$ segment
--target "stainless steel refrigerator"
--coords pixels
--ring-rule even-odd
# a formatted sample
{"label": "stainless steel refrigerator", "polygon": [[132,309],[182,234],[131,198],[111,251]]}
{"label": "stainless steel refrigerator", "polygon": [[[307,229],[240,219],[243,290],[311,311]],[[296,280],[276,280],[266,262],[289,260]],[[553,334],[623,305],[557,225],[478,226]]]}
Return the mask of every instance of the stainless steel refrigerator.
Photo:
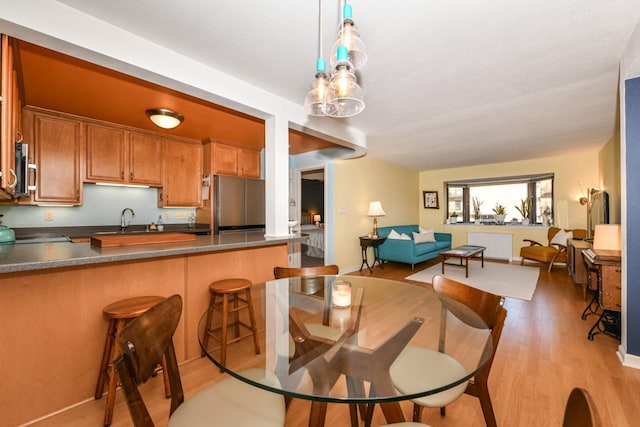
{"label": "stainless steel refrigerator", "polygon": [[265,230],[265,191],[264,180],[227,176],[214,176],[214,185],[215,233],[242,230]]}

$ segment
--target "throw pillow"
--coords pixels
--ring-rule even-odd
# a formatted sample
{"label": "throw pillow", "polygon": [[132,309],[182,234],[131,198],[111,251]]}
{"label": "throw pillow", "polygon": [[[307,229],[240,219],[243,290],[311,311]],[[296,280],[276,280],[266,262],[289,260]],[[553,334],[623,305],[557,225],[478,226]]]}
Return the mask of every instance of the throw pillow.
{"label": "throw pillow", "polygon": [[553,244],[559,244],[565,246],[567,245],[567,240],[573,238],[573,232],[571,231],[565,232],[567,231],[561,230],[555,234],[550,243]]}
{"label": "throw pillow", "polygon": [[401,234],[397,233],[393,228],[389,233],[387,237],[389,239],[400,239],[400,235]]}
{"label": "throw pillow", "polygon": [[428,233],[432,233],[435,231],[432,229],[424,229],[421,227],[419,227],[419,233],[422,234]]}
{"label": "throw pillow", "polygon": [[411,240],[411,237],[404,233],[401,233],[399,239],[402,240]]}
{"label": "throw pillow", "polygon": [[417,233],[413,232],[413,239],[416,244],[428,242],[436,242],[436,240],[433,231],[429,232],[421,233]]}

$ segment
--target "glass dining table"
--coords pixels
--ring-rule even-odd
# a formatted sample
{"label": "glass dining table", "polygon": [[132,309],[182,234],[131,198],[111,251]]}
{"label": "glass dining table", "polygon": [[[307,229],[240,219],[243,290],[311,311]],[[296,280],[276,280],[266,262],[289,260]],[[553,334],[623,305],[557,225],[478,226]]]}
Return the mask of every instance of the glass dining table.
{"label": "glass dining table", "polygon": [[[399,402],[441,392],[466,382],[482,368],[493,352],[489,329],[468,326],[447,310],[442,302],[445,297],[437,295],[431,288],[391,280],[359,276],[339,275],[281,279],[255,284],[252,289],[261,353],[238,357],[227,356],[226,364],[220,363],[220,352],[214,340],[209,340],[209,348],[204,348],[204,336],[207,332],[207,312],[203,314],[199,324],[199,342],[206,356],[220,368],[236,378],[254,386],[292,398],[312,400],[309,426],[323,426],[328,403],[351,404],[351,424],[357,424],[357,407],[363,413],[370,404],[379,404],[388,423],[403,422],[404,418]],[[422,347],[445,354],[456,361],[464,368],[409,390],[400,391],[394,387],[390,371],[397,358],[407,346]],[[277,376],[278,382],[261,382],[252,369],[250,375],[242,375],[247,368],[260,368]],[[456,313],[467,308],[456,306]]]}

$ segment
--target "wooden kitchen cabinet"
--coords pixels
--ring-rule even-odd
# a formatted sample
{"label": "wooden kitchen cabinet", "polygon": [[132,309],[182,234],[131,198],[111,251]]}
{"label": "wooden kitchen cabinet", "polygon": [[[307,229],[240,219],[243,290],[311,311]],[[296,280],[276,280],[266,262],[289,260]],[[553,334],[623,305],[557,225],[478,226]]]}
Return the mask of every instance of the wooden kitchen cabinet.
{"label": "wooden kitchen cabinet", "polygon": [[53,113],[49,114],[36,109],[24,109],[25,121],[29,128],[28,133],[33,141],[35,162],[37,167],[36,190],[31,202],[38,203],[49,203],[78,205],[82,204],[81,177],[82,129],[82,122]]}
{"label": "wooden kitchen cabinet", "polygon": [[228,143],[218,142],[212,142],[213,174],[218,175],[226,175],[239,176],[251,178],[260,178],[261,174],[261,167],[260,150],[252,147],[245,147]]}
{"label": "wooden kitchen cabinet", "polygon": [[162,186],[162,150],[163,138],[148,134],[128,131],[118,127],[86,124],[86,182],[102,182],[156,186]]}
{"label": "wooden kitchen cabinet", "polygon": [[202,189],[203,146],[198,142],[191,142],[166,138],[164,142],[163,171],[163,180],[162,189],[158,190],[158,206],[163,207],[202,207],[202,201],[201,193]]}
{"label": "wooden kitchen cabinet", "polygon": [[0,95],[2,99],[0,105],[0,200],[11,200],[14,194],[17,181],[15,173],[15,142],[19,140],[21,133],[21,114],[23,102],[20,89],[21,85],[18,70],[19,62],[16,58],[12,40],[7,35],[2,35],[0,42]]}

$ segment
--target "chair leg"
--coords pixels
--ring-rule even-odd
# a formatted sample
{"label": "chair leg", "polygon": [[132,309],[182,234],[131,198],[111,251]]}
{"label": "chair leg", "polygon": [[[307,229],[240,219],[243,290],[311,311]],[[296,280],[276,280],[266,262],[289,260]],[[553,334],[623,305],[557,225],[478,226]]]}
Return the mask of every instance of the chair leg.
{"label": "chair leg", "polygon": [[[222,365],[226,365],[226,356],[228,333],[228,319],[229,303],[229,299],[228,294],[224,294],[223,297],[222,311],[221,334],[221,340],[220,361]],[[220,367],[221,372],[225,371]]]}
{"label": "chair leg", "polygon": [[[107,370],[108,381],[107,388],[107,399],[105,404],[104,425],[106,426],[110,426],[112,420],[115,402],[116,391],[118,380],[118,376],[115,367],[113,363],[109,363]],[[117,319],[115,323],[114,339],[119,336],[126,322],[122,319]],[[113,361],[120,353],[118,346],[113,343],[109,361]]]}
{"label": "chair leg", "polygon": [[487,427],[497,427],[497,424],[488,388],[487,379],[489,379],[476,376],[474,383],[470,383],[470,385],[465,393],[473,395],[479,398],[485,421]]}
{"label": "chair leg", "polygon": [[423,407],[414,403],[413,406],[413,422],[420,422],[422,414],[422,411]]}

